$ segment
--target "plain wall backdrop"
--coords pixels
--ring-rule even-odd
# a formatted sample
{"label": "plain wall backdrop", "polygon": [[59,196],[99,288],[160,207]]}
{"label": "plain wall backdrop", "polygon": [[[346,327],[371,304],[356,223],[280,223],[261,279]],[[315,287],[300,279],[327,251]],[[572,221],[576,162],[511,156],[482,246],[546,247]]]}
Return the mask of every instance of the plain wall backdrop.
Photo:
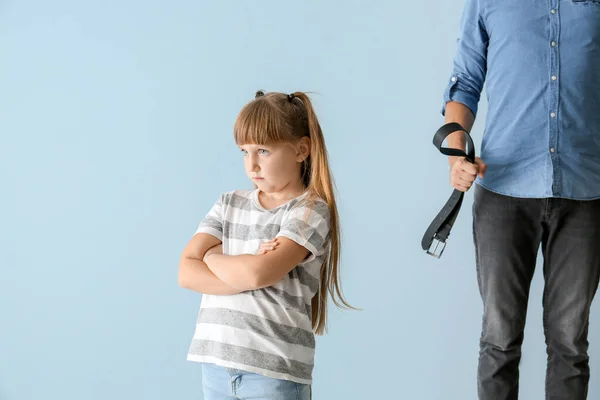
{"label": "plain wall backdrop", "polygon": [[[182,249],[221,192],[251,187],[231,131],[236,115],[257,89],[288,92],[297,90],[310,91],[323,128],[338,189],[343,235],[343,285],[348,300],[363,312],[331,310],[329,335],[317,339],[314,399],[476,400],[476,373],[482,308],[477,286],[471,228],[472,193],[468,193],[442,260],[437,260],[420,250],[421,235],[450,195],[447,161],[430,143],[441,123],[442,94],[450,77],[463,0],[407,1],[135,1],[7,1],[0,2],[0,355],[0,400],[202,399],[200,365],[185,360],[202,295],[177,287],[177,266]],[[539,266],[532,289],[521,371],[521,398],[543,398],[546,356],[541,321],[542,278]],[[590,329],[592,377],[589,399],[600,397],[597,368],[600,362],[599,307],[594,304]],[[473,137],[479,146],[487,107],[484,93]]]}

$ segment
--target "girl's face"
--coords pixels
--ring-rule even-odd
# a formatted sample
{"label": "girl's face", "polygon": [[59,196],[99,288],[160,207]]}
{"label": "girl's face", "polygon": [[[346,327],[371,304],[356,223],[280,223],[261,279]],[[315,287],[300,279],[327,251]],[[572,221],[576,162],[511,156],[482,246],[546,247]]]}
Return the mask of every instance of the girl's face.
{"label": "girl's face", "polygon": [[301,171],[302,163],[308,156],[310,150],[308,138],[304,138],[296,145],[289,143],[277,143],[261,145],[251,144],[246,144],[239,146],[244,156],[244,164],[247,175],[260,190],[267,193],[275,193],[289,190],[296,191],[301,184]]}

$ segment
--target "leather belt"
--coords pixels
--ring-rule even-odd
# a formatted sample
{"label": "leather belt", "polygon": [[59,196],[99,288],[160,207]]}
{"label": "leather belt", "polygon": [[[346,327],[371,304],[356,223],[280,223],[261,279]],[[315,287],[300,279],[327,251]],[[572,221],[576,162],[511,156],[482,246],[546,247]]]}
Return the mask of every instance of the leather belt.
{"label": "leather belt", "polygon": [[[427,229],[422,239],[421,244],[422,248],[429,254],[439,259],[444,251],[451,230],[460,210],[464,196],[464,192],[454,189],[449,199]],[[458,123],[453,122],[443,125],[435,134],[433,140],[434,145],[443,155],[464,157],[471,163],[475,163],[475,151],[472,139],[468,132]],[[458,131],[464,131],[467,141],[467,152],[454,148],[443,147],[442,145],[447,136]]]}

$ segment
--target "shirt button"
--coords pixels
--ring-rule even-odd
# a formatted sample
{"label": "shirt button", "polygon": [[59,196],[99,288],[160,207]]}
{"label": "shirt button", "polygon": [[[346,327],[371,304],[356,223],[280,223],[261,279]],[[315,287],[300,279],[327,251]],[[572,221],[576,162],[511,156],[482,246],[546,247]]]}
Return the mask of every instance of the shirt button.
{"label": "shirt button", "polygon": [[554,9],[552,9],[551,12],[552,14],[556,14],[556,10]]}
{"label": "shirt button", "polygon": [[556,113],[553,112],[550,114],[552,118],[556,117]]}
{"label": "shirt button", "polygon": [[453,76],[451,79],[452,82],[455,82],[456,81],[456,77]]}
{"label": "shirt button", "polygon": [[554,41],[552,41],[551,44],[552,47],[555,47],[556,46],[556,42]]}
{"label": "shirt button", "polygon": [[556,82],[557,78],[556,76],[552,76],[551,78],[554,82],[555,80]]}
{"label": "shirt button", "polygon": [[550,147],[550,152],[554,153],[555,151],[556,150],[552,147],[551,149]]}

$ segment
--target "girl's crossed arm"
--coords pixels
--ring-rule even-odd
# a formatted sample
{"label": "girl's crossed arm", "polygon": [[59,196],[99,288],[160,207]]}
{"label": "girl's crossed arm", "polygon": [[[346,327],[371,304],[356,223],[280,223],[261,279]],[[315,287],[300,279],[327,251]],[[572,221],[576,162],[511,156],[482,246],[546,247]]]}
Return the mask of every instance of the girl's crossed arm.
{"label": "girl's crossed arm", "polygon": [[262,255],[255,255],[247,254],[231,256],[214,253],[208,255],[205,259],[206,264],[212,273],[219,279],[226,284],[241,291],[258,289],[271,286],[280,280],[306,258],[309,254],[308,250],[294,241],[284,237],[279,237],[275,239],[279,243],[274,250]]}
{"label": "girl's crossed arm", "polygon": [[225,283],[214,274],[203,260],[207,255],[222,253],[219,249],[221,241],[212,235],[204,233],[199,233],[194,235],[185,248],[182,254],[179,265],[179,284],[181,287],[205,294],[218,295],[230,295],[242,292],[243,290],[235,288]]}

